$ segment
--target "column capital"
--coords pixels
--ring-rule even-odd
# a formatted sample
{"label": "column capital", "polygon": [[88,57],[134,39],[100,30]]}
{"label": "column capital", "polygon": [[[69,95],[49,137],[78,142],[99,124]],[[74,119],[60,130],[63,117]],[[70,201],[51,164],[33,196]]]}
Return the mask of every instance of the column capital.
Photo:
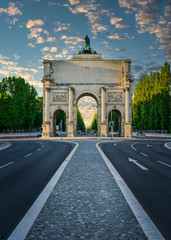
{"label": "column capital", "polygon": [[125,91],[129,91],[131,89],[129,87],[125,87],[124,90]]}
{"label": "column capital", "polygon": [[104,87],[99,88],[102,90],[100,91],[106,91],[106,88]]}

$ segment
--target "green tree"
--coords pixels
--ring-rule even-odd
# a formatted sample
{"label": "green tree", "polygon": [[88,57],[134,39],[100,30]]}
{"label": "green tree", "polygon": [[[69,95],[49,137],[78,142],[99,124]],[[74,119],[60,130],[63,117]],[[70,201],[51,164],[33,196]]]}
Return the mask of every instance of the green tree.
{"label": "green tree", "polygon": [[[33,86],[30,86],[23,78],[19,77],[7,77],[9,78],[4,78],[0,84],[0,102],[5,104],[7,111],[5,114],[5,106],[1,107],[0,115],[0,119],[4,119],[3,118],[4,113],[6,116],[6,123],[3,128],[32,128],[34,123],[34,121],[36,114],[36,101],[37,93]],[[7,114],[9,108],[9,113],[7,117]],[[12,123],[11,119],[13,119]]]}
{"label": "green tree", "polygon": [[56,119],[56,125],[59,125],[61,128],[61,123],[62,125],[62,131],[66,131],[66,115],[64,111],[60,110],[57,112]]}
{"label": "green tree", "polygon": [[80,130],[85,131],[85,124],[80,112],[78,108],[77,109],[77,129]]}
{"label": "green tree", "polygon": [[98,113],[94,114],[94,117],[91,124],[91,129],[97,131],[97,114]]}
{"label": "green tree", "polygon": [[154,73],[150,73],[150,76],[143,76],[140,81],[140,83],[136,86],[134,96],[132,108],[133,112],[133,124],[135,128],[140,129],[151,129],[151,130],[169,129],[169,122],[170,104],[171,98],[169,94],[170,92],[171,77],[170,66],[166,61],[163,67],[161,67],[161,72]]}
{"label": "green tree", "polygon": [[34,122],[34,127],[41,127],[43,122],[43,97],[38,97],[36,100],[36,116]]}
{"label": "green tree", "polygon": [[[116,131],[114,132],[118,131],[118,113],[115,111],[110,111],[108,117],[108,122],[111,122],[111,118],[114,123],[114,126],[113,131]],[[109,125],[109,131],[111,131],[111,127]],[[112,119],[111,116],[111,112],[112,114]]]}

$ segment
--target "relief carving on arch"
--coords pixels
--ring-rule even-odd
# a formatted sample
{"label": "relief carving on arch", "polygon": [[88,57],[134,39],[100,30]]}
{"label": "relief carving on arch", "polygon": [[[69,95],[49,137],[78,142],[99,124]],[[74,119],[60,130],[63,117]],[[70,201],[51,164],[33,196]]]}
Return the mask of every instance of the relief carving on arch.
{"label": "relief carving on arch", "polygon": [[52,102],[67,102],[67,94],[63,93],[53,93],[52,98]]}
{"label": "relief carving on arch", "polygon": [[107,102],[122,102],[122,92],[108,92],[107,95]]}

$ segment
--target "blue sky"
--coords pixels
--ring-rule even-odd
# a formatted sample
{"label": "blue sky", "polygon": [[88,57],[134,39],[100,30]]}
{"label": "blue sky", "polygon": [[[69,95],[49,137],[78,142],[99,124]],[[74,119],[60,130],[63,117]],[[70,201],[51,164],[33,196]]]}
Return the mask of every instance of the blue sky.
{"label": "blue sky", "polygon": [[[167,61],[171,64],[171,0],[71,0],[20,0],[16,1],[0,0],[0,27],[1,31],[0,44],[0,82],[3,77],[10,76],[21,76],[32,85],[35,87],[40,97],[42,93],[43,59],[70,60],[75,53],[82,49],[83,45],[83,37],[88,33],[91,43],[91,48],[101,54],[103,59],[132,59],[132,75],[135,86],[142,75],[150,73],[150,71],[159,71],[161,66]],[[82,106],[92,101],[87,97],[87,103],[82,103]],[[92,108],[96,105],[93,102]]]}
{"label": "blue sky", "polygon": [[104,59],[126,59],[130,58],[132,61],[132,74],[136,84],[138,81],[139,77],[152,71],[158,71],[165,61],[171,62],[171,1],[169,0],[72,0],[20,0],[16,1],[0,0],[0,27],[1,31],[0,46],[0,79],[6,76],[19,75],[25,78],[29,83],[34,85],[40,95],[42,95],[42,90],[41,81],[43,74],[42,63],[44,59],[55,59],[59,60],[67,59],[71,59],[73,54],[78,52],[82,48],[83,44],[82,37],[88,34],[91,41],[91,48],[102,54]]}

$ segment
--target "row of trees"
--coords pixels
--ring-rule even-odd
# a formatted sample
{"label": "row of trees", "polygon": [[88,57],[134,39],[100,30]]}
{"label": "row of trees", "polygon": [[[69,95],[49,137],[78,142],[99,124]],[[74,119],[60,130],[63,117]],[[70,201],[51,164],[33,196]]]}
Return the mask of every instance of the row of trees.
{"label": "row of trees", "polygon": [[30,129],[37,126],[41,126],[42,122],[42,103],[43,99],[37,97],[37,92],[33,86],[32,86],[22,78],[20,77],[7,77],[9,78],[4,78],[0,84],[0,129],[8,129],[6,128],[15,129]]}
{"label": "row of trees", "polygon": [[142,129],[151,130],[163,130],[167,129],[167,130],[171,129],[171,125],[169,113],[171,113],[171,100],[170,91],[171,77],[170,66],[166,61],[163,67],[161,67],[161,72],[154,72],[156,73],[151,72],[149,76],[145,76],[141,78],[140,83],[136,86],[134,94],[133,102],[132,106],[133,114],[133,124],[134,128],[142,130]]}

